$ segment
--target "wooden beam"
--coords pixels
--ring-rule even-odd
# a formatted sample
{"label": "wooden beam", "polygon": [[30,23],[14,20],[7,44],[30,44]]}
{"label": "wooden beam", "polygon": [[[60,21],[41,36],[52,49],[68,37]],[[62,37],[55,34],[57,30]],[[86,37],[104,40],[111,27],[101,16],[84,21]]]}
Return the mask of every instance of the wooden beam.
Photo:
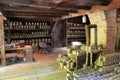
{"label": "wooden beam", "polygon": [[[68,3],[67,5],[62,5],[62,4],[49,3],[44,1],[40,1],[40,2],[37,1],[35,5],[34,3],[18,3],[14,1],[14,2],[4,2],[4,1],[2,1],[0,3],[3,6],[4,5],[13,7],[12,6],[21,6],[22,7],[23,6],[25,8],[26,6],[28,6],[27,9],[28,7],[34,7],[34,8],[38,8],[39,5],[39,8],[48,8],[49,9],[49,8],[66,9],[66,10],[77,10],[77,9],[90,9],[91,6],[86,5],[84,6],[82,5],[82,6],[81,5],[76,5],[76,4],[69,5]],[[29,5],[29,6],[28,6]]]}
{"label": "wooden beam", "polygon": [[43,11],[31,10],[14,10],[8,9],[4,9],[4,12],[7,13],[19,13],[17,14],[21,13],[28,14],[34,14],[32,15],[37,14],[56,14],[60,15],[58,14],[63,15],[68,15],[68,12],[64,12],[56,11],[58,12],[53,11],[49,11],[47,10]]}
{"label": "wooden beam", "polygon": [[[57,7],[61,8],[65,8],[76,9],[88,9],[86,10],[91,9],[91,6],[87,5],[76,5],[76,3],[73,4],[73,1],[72,4],[61,4],[51,3],[43,1],[44,2],[39,2],[38,4],[40,3],[44,4],[48,4],[46,6],[56,7],[57,9]],[[37,0],[37,2],[38,2],[38,1]],[[70,2],[70,1],[69,0],[69,2]]]}
{"label": "wooden beam", "polygon": [[[53,1],[49,0],[47,2],[59,4],[67,5],[70,4],[68,5],[73,4],[77,5],[75,4],[80,5],[87,5],[85,6],[89,5],[87,6],[100,5],[107,5],[113,0],[59,0],[59,2],[56,0],[51,0]],[[45,0],[45,2],[46,2],[46,1]]]}
{"label": "wooden beam", "polygon": [[41,16],[43,17],[39,16],[13,16],[9,17],[6,18],[10,19],[15,19],[20,20],[18,19],[26,20],[30,20],[33,21],[31,20],[37,21],[35,20],[40,21],[52,21],[52,19],[56,18],[60,18],[58,17],[45,17]]}
{"label": "wooden beam", "polygon": [[72,9],[68,7],[69,8],[56,7],[58,6],[50,5],[52,6],[48,5],[44,5],[34,4],[28,4],[22,3],[12,2],[8,3],[4,2],[0,2],[1,5],[4,6],[17,7],[29,8],[36,9],[48,10],[51,11],[49,10],[61,11],[65,11],[73,13],[76,13],[77,11],[77,9]]}
{"label": "wooden beam", "polygon": [[75,5],[71,5],[69,6],[65,6],[68,7],[72,6],[72,8],[75,7],[73,8],[80,9],[89,10],[93,7],[89,6],[83,6]]}
{"label": "wooden beam", "polygon": [[30,14],[26,15],[28,14],[20,14],[22,15],[18,14],[6,14],[7,17],[61,17],[62,15],[53,14],[55,15],[51,14],[42,14],[36,15]]}
{"label": "wooden beam", "polygon": [[75,12],[76,14],[77,9],[91,9],[91,6],[96,5],[104,5],[102,4],[106,5],[112,0],[60,0],[59,4],[58,2],[57,4],[55,0],[50,1],[52,0],[46,0],[48,1],[44,0],[31,0],[25,1],[27,0],[13,1],[5,0],[1,0],[0,3],[0,4],[4,5],[13,6],[18,6],[22,7],[26,8],[25,7],[30,8],[41,9],[45,9],[52,10],[52,9],[57,10],[61,10],[65,11],[63,10],[70,11],[72,12],[70,13],[74,13]]}
{"label": "wooden beam", "polygon": [[68,10],[63,10],[51,9],[53,8],[49,9],[35,8],[24,7],[16,6],[4,6],[6,5],[0,7],[5,11],[24,11],[28,12],[26,11],[37,12],[42,12],[40,11],[49,12],[55,12],[68,13],[77,13],[77,10],[72,10],[74,11]]}
{"label": "wooden beam", "polygon": [[88,4],[89,6],[92,5],[98,5],[102,4],[102,0],[78,0],[74,3],[80,4],[78,5],[83,5]]}
{"label": "wooden beam", "polygon": [[[22,17],[26,16],[30,17],[34,16],[38,17],[36,16],[41,17],[43,16],[44,17],[61,17],[62,15],[53,14],[55,15],[51,14],[40,14],[36,15],[32,14],[21,14],[22,16],[20,17],[24,16]],[[21,15],[17,14],[6,14],[7,17],[15,17],[13,16],[17,17],[18,16],[19,17]]]}
{"label": "wooden beam", "polygon": [[54,17],[60,17],[64,15],[68,15],[68,13],[51,13],[47,12],[49,13],[45,12],[20,12],[14,11],[16,12],[12,11],[5,11],[6,16],[9,16],[7,17],[12,16],[22,16],[20,15],[25,16],[41,16]]}
{"label": "wooden beam", "polygon": [[40,11],[51,12],[57,12],[70,13],[77,13],[79,11],[75,10],[69,10],[63,9],[65,10],[61,9],[51,8],[50,9],[38,8],[25,7],[17,6],[11,6],[13,7],[9,6],[5,6],[3,7],[2,5],[2,9],[8,11],[6,10],[10,11],[9,10],[13,11],[11,10],[15,11],[16,10],[17,11],[19,10],[22,11],[20,10],[27,11],[29,10],[30,11],[36,11],[34,12],[38,11],[36,12]]}

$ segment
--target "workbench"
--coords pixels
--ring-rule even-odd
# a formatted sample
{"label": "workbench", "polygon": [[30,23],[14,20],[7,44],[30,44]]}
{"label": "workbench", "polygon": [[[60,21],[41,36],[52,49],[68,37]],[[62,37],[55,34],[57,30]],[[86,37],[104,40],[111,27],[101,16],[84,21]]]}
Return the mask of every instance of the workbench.
{"label": "workbench", "polygon": [[[10,47],[12,48],[9,47],[10,45],[5,45],[5,47],[9,46],[8,47],[10,48],[6,48],[5,49],[6,54],[7,54],[11,55],[8,57],[14,56],[16,56],[11,54],[17,54],[22,53],[23,55],[23,61],[26,62],[32,62],[33,60],[33,55],[32,57],[33,51],[32,46],[30,45],[26,45],[23,47],[18,46],[14,47]],[[9,52],[9,53],[8,54],[8,52]],[[7,59],[7,56],[6,57]]]}

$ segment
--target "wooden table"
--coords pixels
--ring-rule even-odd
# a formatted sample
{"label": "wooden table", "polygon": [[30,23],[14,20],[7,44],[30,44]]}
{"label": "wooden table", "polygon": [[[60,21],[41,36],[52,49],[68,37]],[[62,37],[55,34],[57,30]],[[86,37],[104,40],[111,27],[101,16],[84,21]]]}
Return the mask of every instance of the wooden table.
{"label": "wooden table", "polygon": [[24,60],[25,62],[29,62],[33,61],[33,55],[32,57],[33,51],[32,46],[30,45],[26,45],[23,47],[19,47],[7,49],[4,51],[11,51],[19,53],[17,52],[22,51],[24,55]]}

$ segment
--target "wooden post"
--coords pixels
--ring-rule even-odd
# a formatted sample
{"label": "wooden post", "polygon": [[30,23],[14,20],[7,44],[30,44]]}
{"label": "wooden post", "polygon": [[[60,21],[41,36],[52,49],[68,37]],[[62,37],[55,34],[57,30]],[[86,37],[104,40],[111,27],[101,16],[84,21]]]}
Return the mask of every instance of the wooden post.
{"label": "wooden post", "polygon": [[4,29],[3,22],[4,18],[2,14],[0,14],[0,49],[1,59],[1,63],[4,67],[6,64],[6,60],[5,51],[4,38]]}
{"label": "wooden post", "polygon": [[90,38],[91,32],[91,28],[94,28],[94,33],[95,31],[94,36],[95,34],[94,39],[95,37],[94,45],[97,46],[97,26],[95,25],[85,25],[86,37],[86,45],[89,46],[91,45],[90,41],[91,43],[91,36]]}
{"label": "wooden post", "polygon": [[66,27],[66,48],[68,45],[68,35],[67,31],[68,25],[68,20],[66,20],[66,25],[65,23]]}
{"label": "wooden post", "polygon": [[85,25],[86,38],[86,45],[89,46],[90,46],[90,28],[87,26],[89,25]]}

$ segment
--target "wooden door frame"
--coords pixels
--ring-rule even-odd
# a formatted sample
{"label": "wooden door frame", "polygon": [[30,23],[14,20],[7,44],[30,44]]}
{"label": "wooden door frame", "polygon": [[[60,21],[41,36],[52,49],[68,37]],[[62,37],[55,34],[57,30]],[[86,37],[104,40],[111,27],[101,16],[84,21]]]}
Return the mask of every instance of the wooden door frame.
{"label": "wooden door frame", "polygon": [[97,46],[97,25],[96,24],[93,24],[89,25],[85,25],[86,38],[86,45],[89,46],[90,46],[90,42],[91,38],[90,37],[91,33],[91,29],[94,28],[95,32],[95,44],[93,45]]}

